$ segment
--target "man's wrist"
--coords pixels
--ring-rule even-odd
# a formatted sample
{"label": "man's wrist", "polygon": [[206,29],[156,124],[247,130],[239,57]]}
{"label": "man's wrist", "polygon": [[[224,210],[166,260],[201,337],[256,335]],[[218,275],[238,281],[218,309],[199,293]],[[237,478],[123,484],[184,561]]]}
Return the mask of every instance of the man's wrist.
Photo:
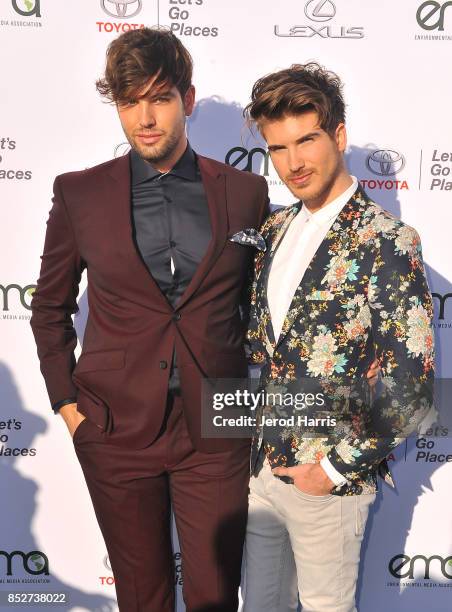
{"label": "man's wrist", "polygon": [[330,461],[326,455],[320,461],[320,465],[327,475],[332,482],[334,486],[340,486],[347,483],[346,478],[335,469]]}
{"label": "man's wrist", "polygon": [[54,414],[58,414],[61,407],[65,405],[70,404],[76,403],[76,398],[67,398],[65,399],[60,401],[52,405],[52,409],[54,412]]}

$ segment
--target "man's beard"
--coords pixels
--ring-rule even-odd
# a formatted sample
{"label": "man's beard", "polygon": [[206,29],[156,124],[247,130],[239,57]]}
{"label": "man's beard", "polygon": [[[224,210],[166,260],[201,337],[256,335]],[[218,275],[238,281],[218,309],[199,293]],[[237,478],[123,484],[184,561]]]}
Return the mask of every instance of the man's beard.
{"label": "man's beard", "polygon": [[291,189],[293,195],[308,205],[311,203],[317,203],[327,198],[332,186],[335,182],[340,171],[339,165],[337,166],[332,173],[321,182],[321,184],[311,190],[309,188],[303,193],[302,189],[296,191]]}
{"label": "man's beard", "polygon": [[133,136],[128,139],[130,144],[144,160],[150,163],[159,163],[164,161],[169,158],[177,147],[180,137],[176,131],[172,131],[167,137],[163,136],[163,142],[159,142],[154,145],[150,145],[140,144]]}

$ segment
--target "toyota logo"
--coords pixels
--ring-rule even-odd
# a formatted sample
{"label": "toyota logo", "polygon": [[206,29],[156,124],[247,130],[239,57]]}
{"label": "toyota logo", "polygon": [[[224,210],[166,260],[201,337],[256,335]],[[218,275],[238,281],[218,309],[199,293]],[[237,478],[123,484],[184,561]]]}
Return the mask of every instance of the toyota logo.
{"label": "toyota logo", "polygon": [[117,158],[125,155],[129,152],[131,148],[129,143],[128,142],[124,142],[115,146],[114,153],[114,157]]}
{"label": "toyota logo", "polygon": [[105,568],[111,572],[112,570],[111,565],[108,554],[104,556],[104,558],[103,563]]}
{"label": "toyota logo", "polygon": [[336,8],[331,0],[310,0],[306,3],[304,11],[306,16],[311,20],[318,22],[323,22],[331,20],[335,16],[336,12]]}
{"label": "toyota logo", "polygon": [[141,11],[142,7],[142,0],[122,0],[121,2],[117,2],[113,0],[101,0],[101,7],[110,17],[125,19],[133,17]]}
{"label": "toyota logo", "polygon": [[388,176],[395,175],[403,169],[405,165],[405,159],[403,155],[393,150],[377,150],[368,155],[366,162],[367,168],[374,174],[382,176]]}

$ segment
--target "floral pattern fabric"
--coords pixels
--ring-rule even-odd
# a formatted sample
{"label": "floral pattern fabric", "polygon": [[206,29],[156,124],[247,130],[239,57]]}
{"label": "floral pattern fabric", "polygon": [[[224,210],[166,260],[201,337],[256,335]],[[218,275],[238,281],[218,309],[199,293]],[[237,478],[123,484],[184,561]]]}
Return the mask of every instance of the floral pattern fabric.
{"label": "floral pattern fabric", "polygon": [[[332,490],[337,495],[350,495],[376,491],[376,473],[392,482],[385,457],[408,435],[414,432],[431,407],[434,365],[434,350],[432,324],[433,308],[422,259],[420,239],[416,231],[373,202],[359,188],[339,214],[309,265],[293,297],[279,338],[274,338],[267,296],[267,283],[274,255],[286,230],[300,209],[301,203],[275,212],[266,221],[260,231],[268,250],[258,252],[255,259],[255,274],[251,289],[251,303],[248,339],[251,349],[251,362],[263,365],[261,385],[286,385],[298,380],[313,378],[324,384],[334,384],[336,396],[357,384],[364,384],[369,367],[376,355],[381,368],[383,391],[379,398],[367,406],[385,434],[373,437],[366,435],[365,422],[369,417],[362,405],[344,397],[335,404],[342,419],[338,431],[324,438],[303,436],[303,428],[284,429],[276,437],[267,435],[266,428],[256,429],[252,445],[251,465],[253,470],[261,444],[272,466],[315,462],[327,455],[332,464],[347,480],[347,484]],[[341,415],[345,405],[350,412],[348,416]]]}

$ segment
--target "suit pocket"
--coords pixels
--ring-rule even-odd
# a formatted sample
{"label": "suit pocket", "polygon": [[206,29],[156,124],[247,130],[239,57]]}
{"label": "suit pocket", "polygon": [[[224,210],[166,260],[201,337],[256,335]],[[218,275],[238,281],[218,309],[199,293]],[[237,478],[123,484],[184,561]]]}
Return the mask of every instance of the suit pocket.
{"label": "suit pocket", "polygon": [[75,443],[81,430],[86,426],[86,422],[89,420],[85,417],[78,425],[73,433],[72,438],[72,442]]}
{"label": "suit pocket", "polygon": [[81,354],[74,371],[77,374],[84,372],[106,370],[118,370],[124,368],[125,364],[125,353],[124,349],[111,349],[113,350],[86,352]]}

